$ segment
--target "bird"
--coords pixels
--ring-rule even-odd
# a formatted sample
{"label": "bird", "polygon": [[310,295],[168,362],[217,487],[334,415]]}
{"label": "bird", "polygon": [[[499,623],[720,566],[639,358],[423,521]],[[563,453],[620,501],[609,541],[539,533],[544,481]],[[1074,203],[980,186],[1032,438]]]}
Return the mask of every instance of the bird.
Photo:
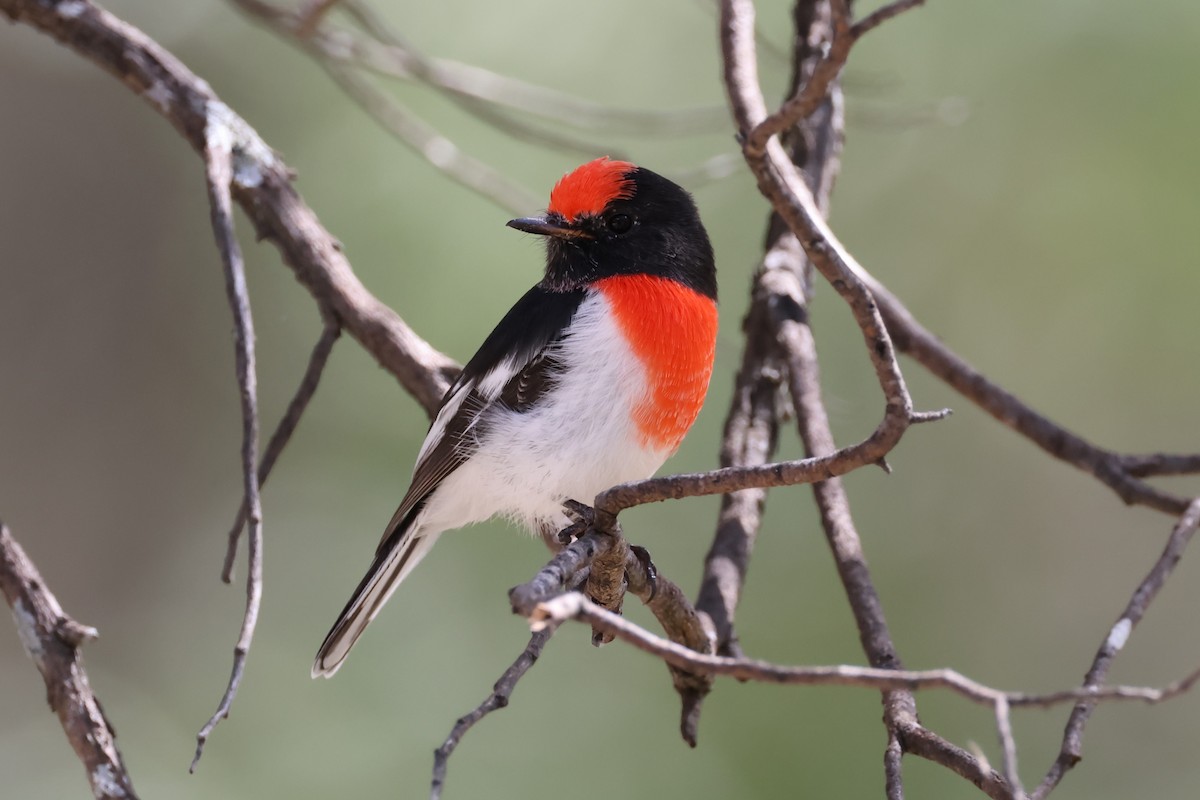
{"label": "bird", "polygon": [[545,277],[521,297],[487,337],[444,396],[418,454],[410,486],[385,529],[373,561],[318,650],[312,670],[313,678],[335,674],[366,627],[443,533],[500,515],[535,532],[564,529],[572,521],[563,503],[590,503],[598,493],[616,484],[651,477],[677,449],[700,412],[712,374],[718,324],[716,271],[713,250],[692,195],[669,179],[629,162],[602,157],[577,167],[554,184],[545,215],[512,219],[507,226],[545,238]]}

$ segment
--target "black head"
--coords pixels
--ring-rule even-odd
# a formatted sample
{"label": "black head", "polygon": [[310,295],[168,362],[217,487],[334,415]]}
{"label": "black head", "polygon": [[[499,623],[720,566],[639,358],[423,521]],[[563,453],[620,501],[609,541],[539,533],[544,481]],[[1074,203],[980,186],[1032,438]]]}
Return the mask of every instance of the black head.
{"label": "black head", "polygon": [[619,274],[649,274],[674,280],[715,300],[717,292],[714,257],[711,245],[691,196],[678,185],[651,171],[628,163],[604,158],[585,164],[563,177],[553,189],[546,217],[514,219],[508,223],[511,228],[547,236],[547,267],[542,286],[551,291],[575,291],[597,280]]}

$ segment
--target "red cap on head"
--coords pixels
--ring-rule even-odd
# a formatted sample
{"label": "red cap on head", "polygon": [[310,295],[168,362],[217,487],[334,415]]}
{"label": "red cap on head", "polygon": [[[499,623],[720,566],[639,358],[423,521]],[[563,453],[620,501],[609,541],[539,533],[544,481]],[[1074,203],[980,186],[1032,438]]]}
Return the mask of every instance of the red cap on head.
{"label": "red cap on head", "polygon": [[599,214],[612,200],[632,198],[634,191],[634,181],[626,175],[638,168],[632,163],[602,157],[580,166],[560,179],[551,192],[548,212],[559,214],[569,222],[573,222],[581,214]]}

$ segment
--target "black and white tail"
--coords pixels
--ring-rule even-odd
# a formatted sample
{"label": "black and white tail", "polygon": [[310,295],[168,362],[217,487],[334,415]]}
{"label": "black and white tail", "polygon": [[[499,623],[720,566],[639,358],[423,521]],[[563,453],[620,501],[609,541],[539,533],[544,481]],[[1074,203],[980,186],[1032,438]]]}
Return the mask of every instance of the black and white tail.
{"label": "black and white tail", "polygon": [[379,550],[371,566],[320,646],[312,668],[312,677],[330,677],[335,674],[360,636],[399,585],[430,550],[439,535],[412,527],[391,546]]}

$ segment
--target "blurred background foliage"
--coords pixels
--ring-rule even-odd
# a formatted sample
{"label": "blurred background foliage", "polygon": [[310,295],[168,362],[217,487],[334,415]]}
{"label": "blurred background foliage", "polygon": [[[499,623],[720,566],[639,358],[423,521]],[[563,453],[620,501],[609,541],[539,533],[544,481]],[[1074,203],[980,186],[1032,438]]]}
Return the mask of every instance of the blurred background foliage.
{"label": "blurred background foliage", "polygon": [[[362,571],[402,490],[426,424],[419,408],[350,340],[340,342],[314,404],[265,492],[266,598],[243,692],[194,775],[186,774],[195,732],[213,709],[227,676],[244,591],[218,583],[225,533],[239,499],[238,412],[228,312],[197,157],[167,124],[110,77],[27,28],[0,25],[0,511],[70,612],[102,632],[85,657],[142,797],[423,797],[434,750],[457,716],[476,705],[528,638],[504,596],[546,560],[543,547],[498,523],[448,536],[400,592],[335,681],[309,680],[311,654]],[[869,35],[848,68],[848,144],[834,206],[834,226],[858,257],[973,364],[1057,420],[1102,444],[1133,451],[1197,449],[1196,238],[1200,7],[1188,0],[1138,3],[932,2]],[[863,470],[846,481],[899,651],[911,667],[951,666],[992,685],[1038,691],[1073,685],[1160,548],[1172,521],[1146,510],[1129,510],[1093,480],[1046,457],[906,362],[919,408],[955,407],[949,421],[912,430],[890,459],[896,474]],[[678,740],[676,699],[663,666],[619,644],[595,651],[584,628],[565,628],[518,689],[511,707],[473,730],[451,762],[446,797],[882,797],[882,734],[878,696],[863,690],[782,688],[721,681],[707,704],[698,751]],[[540,270],[541,245],[504,227],[508,214],[449,181],[378,128],[304,55],[217,0],[183,3],[113,0],[109,7],[181,57],[298,169],[300,191],[344,245],[362,281],[434,344],[462,361]],[[384,2],[371,4],[419,48],[616,105],[645,109],[722,104],[713,10],[705,3]],[[862,662],[855,634],[805,488],[773,493],[738,623],[748,653],[782,662]],[[1105,706],[1088,729],[1085,760],[1055,795],[1064,798],[1195,797],[1200,699],[1193,695],[1163,707]],[[695,189],[720,263],[723,318],[717,376],[699,425],[668,469],[712,467],[740,350],[739,323],[764,226],[765,204],[742,172]],[[0,633],[0,769],[6,798],[83,797],[86,785],[12,629]],[[257,328],[264,425],[272,425],[292,392],[321,327],[311,300],[242,220]],[[1183,674],[1200,660],[1195,628],[1197,557],[1188,556],[1115,667],[1114,680],[1158,685]],[[814,312],[829,405],[841,442],[864,436],[882,408],[858,333],[835,294],[821,286]],[[526,145],[482,126],[428,90],[402,86],[391,91],[470,151],[543,197],[556,177],[584,158]],[[666,573],[694,592],[718,504],[711,498],[637,509],[624,522]],[[733,146],[729,129],[699,135],[599,138],[660,172],[679,172]],[[959,743],[975,742],[998,761],[989,714],[947,694],[921,694],[924,720]],[[1056,752],[1066,709],[1016,714],[1025,780],[1036,780]],[[975,789],[943,769],[909,758],[905,770],[913,798],[976,798]],[[786,2],[760,2],[759,23],[765,39],[786,48],[790,31]],[[786,63],[763,53],[763,75],[775,97],[786,81]],[[800,453],[789,433],[782,454]]]}

